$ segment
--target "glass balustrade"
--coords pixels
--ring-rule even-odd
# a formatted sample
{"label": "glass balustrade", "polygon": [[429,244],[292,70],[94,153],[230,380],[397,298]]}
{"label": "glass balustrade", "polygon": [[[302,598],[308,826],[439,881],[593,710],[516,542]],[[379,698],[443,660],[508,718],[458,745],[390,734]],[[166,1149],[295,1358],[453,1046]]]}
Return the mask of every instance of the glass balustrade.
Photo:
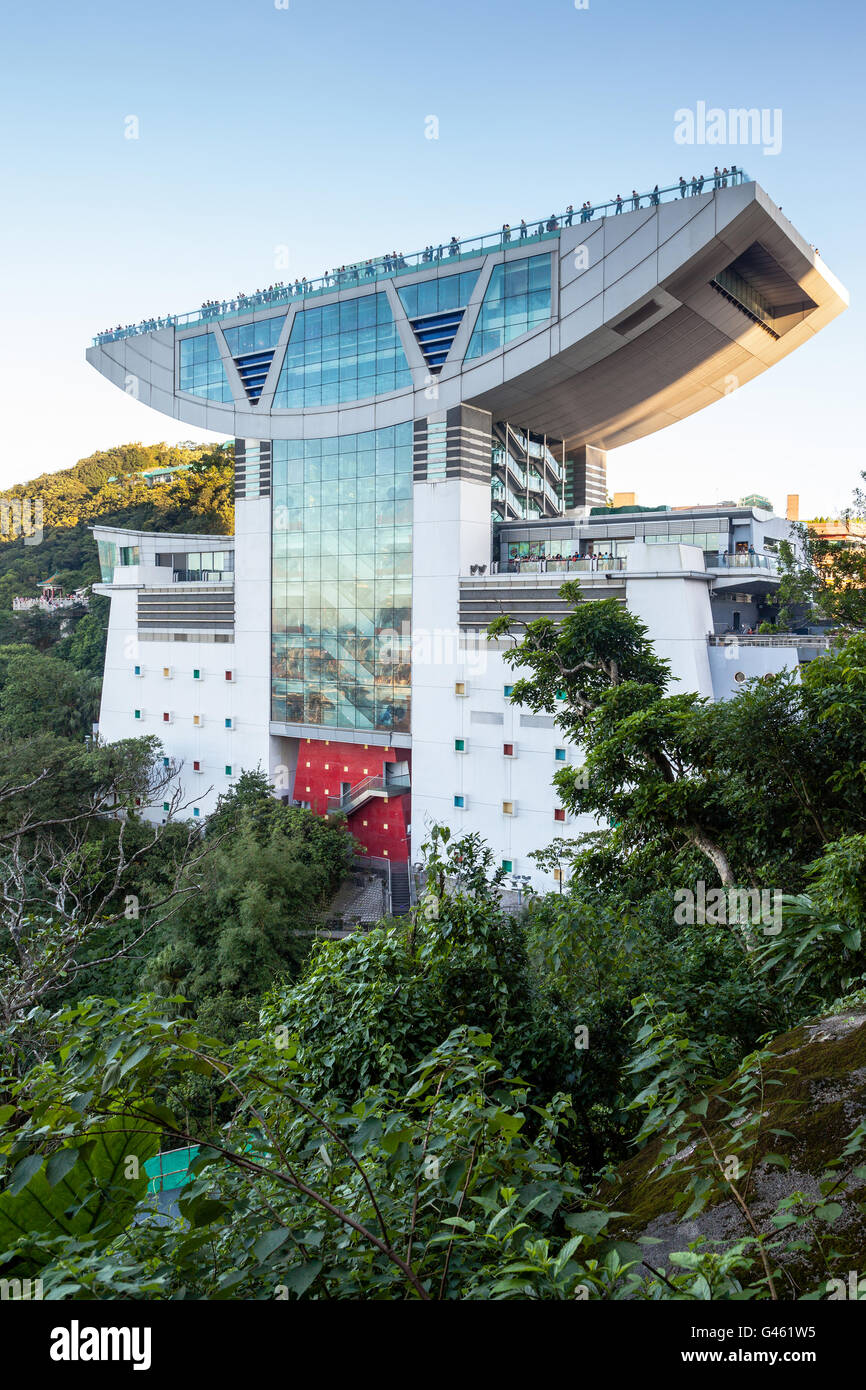
{"label": "glass balustrade", "polygon": [[150,318],[94,335],[93,344],[97,345],[165,328],[181,328],[228,318],[306,298],[362,286],[435,267],[452,267],[463,261],[510,246],[527,246],[558,237],[563,227],[642,208],[751,181],[745,170],[735,167],[715,177],[702,178],[699,182],[676,183],[646,192],[562,212],[474,237],[435,244],[413,253],[385,255],[337,267],[314,279],[303,279],[203,304],[200,308],[180,314]]}

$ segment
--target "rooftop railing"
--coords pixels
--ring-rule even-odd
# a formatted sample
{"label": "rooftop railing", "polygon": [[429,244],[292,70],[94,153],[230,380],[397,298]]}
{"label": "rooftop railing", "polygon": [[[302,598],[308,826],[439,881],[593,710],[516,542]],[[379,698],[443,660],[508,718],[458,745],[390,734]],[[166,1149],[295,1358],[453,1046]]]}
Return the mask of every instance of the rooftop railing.
{"label": "rooftop railing", "polygon": [[294,301],[391,279],[444,263],[451,267],[460,262],[511,245],[530,246],[558,236],[562,228],[618,214],[751,181],[744,169],[736,167],[718,173],[682,181],[660,188],[657,184],[651,191],[620,196],[606,202],[587,205],[514,226],[506,224],[497,231],[465,239],[454,238],[409,254],[393,253],[335,268],[317,278],[300,280],[209,303],[193,311],[143,320],[139,323],[122,326],[94,336],[93,342],[96,346],[164,328],[183,328],[252,312],[258,309],[284,306]]}

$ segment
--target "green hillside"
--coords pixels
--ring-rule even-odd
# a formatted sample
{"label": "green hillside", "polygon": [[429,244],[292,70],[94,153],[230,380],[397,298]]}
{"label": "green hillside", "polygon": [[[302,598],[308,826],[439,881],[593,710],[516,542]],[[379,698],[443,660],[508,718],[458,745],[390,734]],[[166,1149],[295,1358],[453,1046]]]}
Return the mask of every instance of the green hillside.
{"label": "green hillside", "polygon": [[[42,475],[6,490],[4,498],[43,502],[43,536],[37,545],[0,533],[0,643],[24,642],[42,652],[50,651],[95,675],[101,674],[108,601],[96,596],[86,617],[74,612],[12,614],[13,597],[39,595],[39,582],[56,575],[65,593],[100,580],[97,551],[90,527],[97,523],[134,529],[229,534],[233,527],[233,445],[177,446],[131,443],[93,454],[69,468]],[[190,465],[167,480],[149,484],[141,475],[146,469]]]}

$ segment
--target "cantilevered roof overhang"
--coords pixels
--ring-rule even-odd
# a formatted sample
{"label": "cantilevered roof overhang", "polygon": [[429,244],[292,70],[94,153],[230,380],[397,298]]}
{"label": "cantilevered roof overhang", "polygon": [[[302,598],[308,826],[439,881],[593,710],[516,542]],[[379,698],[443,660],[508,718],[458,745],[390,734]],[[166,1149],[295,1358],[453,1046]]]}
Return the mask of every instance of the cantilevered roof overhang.
{"label": "cantilevered roof overhang", "polygon": [[[557,344],[546,360],[531,364],[527,346],[523,372],[511,361],[499,382],[486,385],[481,370],[464,372],[465,399],[495,415],[566,440],[568,449],[587,443],[609,450],[655,432],[723,398],[808,341],[848,306],[848,293],[757,183],[746,184],[564,230],[560,242],[561,282]],[[735,263],[749,275],[749,284],[773,310],[772,331],[715,288],[713,278]]]}

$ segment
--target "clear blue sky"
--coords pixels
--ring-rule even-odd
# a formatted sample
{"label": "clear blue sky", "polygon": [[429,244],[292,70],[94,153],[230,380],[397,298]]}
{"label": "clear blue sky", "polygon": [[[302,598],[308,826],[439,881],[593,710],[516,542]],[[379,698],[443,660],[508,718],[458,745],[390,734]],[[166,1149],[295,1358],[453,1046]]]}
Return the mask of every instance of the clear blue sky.
{"label": "clear blue sky", "polygon": [[[596,201],[734,160],[756,177],[852,293],[852,307],[808,346],[711,409],[609,456],[610,486],[636,490],[644,503],[706,501],[760,490],[782,508],[786,492],[799,491],[806,513],[830,513],[845,505],[863,467],[863,246],[864,16],[856,0],[730,0],[723,6],[699,6],[692,0],[592,0],[580,11],[571,0],[446,0],[424,5],[387,0],[290,0],[286,10],[267,0],[154,0],[130,5],[109,0],[7,7],[2,34],[3,194],[2,487],[114,443],[189,438],[193,433],[125,397],[88,367],[83,355],[93,333],[112,323],[192,308],[201,302],[396,247],[408,251],[453,234],[464,237],[589,198]],[[702,101],[711,106],[782,109],[782,150],[776,157],[750,147],[683,148],[674,142],[674,112]],[[289,246],[289,268],[275,270],[275,247]],[[123,138],[128,115],[140,121],[140,139]],[[425,119],[439,117],[439,140],[425,139]]]}

